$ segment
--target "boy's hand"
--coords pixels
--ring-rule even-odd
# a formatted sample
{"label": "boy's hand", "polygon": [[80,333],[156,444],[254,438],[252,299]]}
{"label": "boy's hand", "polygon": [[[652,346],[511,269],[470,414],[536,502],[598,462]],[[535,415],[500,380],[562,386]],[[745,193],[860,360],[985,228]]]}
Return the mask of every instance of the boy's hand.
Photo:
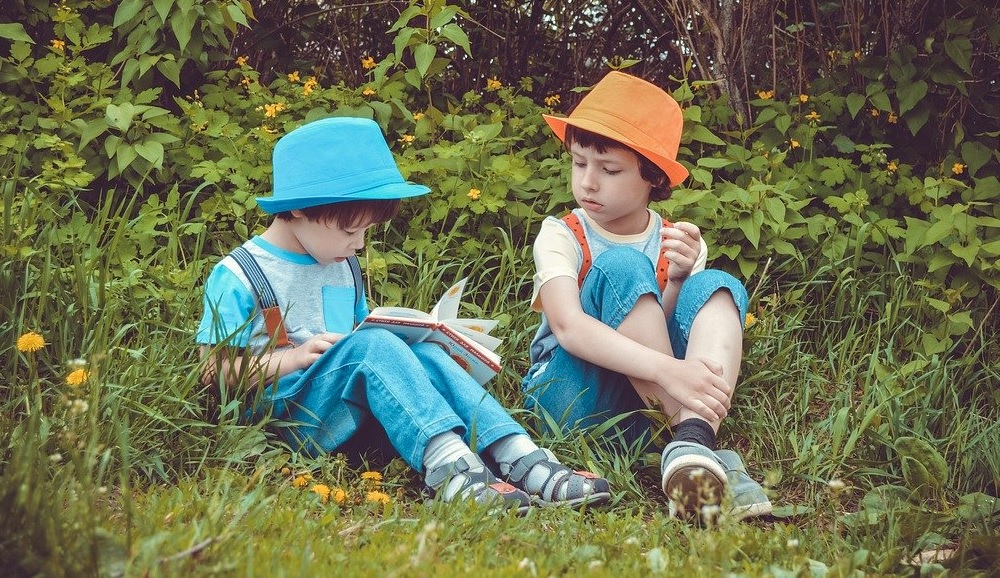
{"label": "boy's hand", "polygon": [[312,337],[304,343],[293,348],[286,353],[286,359],[291,362],[294,368],[299,369],[304,369],[310,366],[324,353],[338,341],[344,337],[344,334],[332,333],[321,333]]}
{"label": "boy's hand", "polygon": [[719,421],[727,415],[731,404],[732,388],[723,377],[723,368],[721,364],[709,359],[690,359],[681,361],[677,370],[670,374],[668,383],[662,385],[667,394],[698,415],[711,422]]}
{"label": "boy's hand", "polygon": [[701,249],[701,237],[700,230],[696,225],[686,222],[677,222],[671,227],[665,227],[661,229],[661,249],[667,259],[669,266],[667,274],[670,281],[684,281],[690,274]]}

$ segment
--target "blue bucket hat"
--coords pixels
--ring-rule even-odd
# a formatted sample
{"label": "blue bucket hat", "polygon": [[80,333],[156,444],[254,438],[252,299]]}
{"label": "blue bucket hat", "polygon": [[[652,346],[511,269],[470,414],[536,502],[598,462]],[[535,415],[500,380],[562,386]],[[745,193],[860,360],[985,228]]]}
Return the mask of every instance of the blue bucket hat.
{"label": "blue bucket hat", "polygon": [[272,157],[273,177],[273,188],[271,197],[257,197],[257,203],[265,211],[270,214],[328,204],[359,200],[398,199],[426,194],[430,188],[404,180],[388,147],[379,125],[373,120],[360,118],[334,117],[308,123],[284,135],[275,145]]}

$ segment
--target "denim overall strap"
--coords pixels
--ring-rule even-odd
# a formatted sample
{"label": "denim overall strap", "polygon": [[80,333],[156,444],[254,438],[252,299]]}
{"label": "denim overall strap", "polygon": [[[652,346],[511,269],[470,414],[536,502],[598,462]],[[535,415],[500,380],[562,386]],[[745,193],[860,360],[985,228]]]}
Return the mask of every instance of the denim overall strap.
{"label": "denim overall strap", "polygon": [[285,347],[291,345],[287,335],[283,319],[276,296],[262,269],[250,252],[241,246],[233,250],[230,255],[239,266],[250,283],[253,291],[257,297],[268,334],[276,347]]}
{"label": "denim overall strap", "polygon": [[[592,258],[590,249],[586,237],[585,230],[578,216],[575,213],[571,212],[561,218],[574,235],[581,248],[582,254],[581,266],[578,276],[578,286],[582,287],[585,278],[592,264]],[[662,294],[666,286],[668,279],[667,274],[669,262],[661,251],[656,266],[656,276],[658,285]],[[673,224],[663,217],[662,222],[664,227],[671,227]]]}

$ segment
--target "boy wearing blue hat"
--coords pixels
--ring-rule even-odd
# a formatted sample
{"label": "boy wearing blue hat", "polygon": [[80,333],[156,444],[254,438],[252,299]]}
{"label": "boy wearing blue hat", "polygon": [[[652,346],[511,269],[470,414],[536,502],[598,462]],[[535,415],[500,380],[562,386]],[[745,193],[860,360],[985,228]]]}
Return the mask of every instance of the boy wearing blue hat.
{"label": "boy wearing blue hat", "polygon": [[[506,410],[438,346],[424,342],[410,346],[386,330],[352,331],[369,314],[356,253],[363,248],[365,231],[374,224],[388,221],[396,214],[401,199],[426,194],[429,188],[403,180],[378,125],[370,119],[329,118],[304,125],[281,138],[273,149],[273,195],[257,200],[262,209],[276,217],[263,233],[250,239],[216,265],[205,284],[204,313],[195,338],[207,358],[206,382],[233,385],[240,375],[250,374],[250,382],[263,387],[255,417],[270,411],[284,440],[307,455],[338,451],[357,454],[385,439],[412,468],[423,473],[428,488],[442,501],[464,498],[525,510],[530,503],[579,505],[605,502],[611,497],[607,481],[587,472],[576,472],[559,463],[549,450],[538,448]],[[481,456],[494,462],[507,483],[496,478]]]}

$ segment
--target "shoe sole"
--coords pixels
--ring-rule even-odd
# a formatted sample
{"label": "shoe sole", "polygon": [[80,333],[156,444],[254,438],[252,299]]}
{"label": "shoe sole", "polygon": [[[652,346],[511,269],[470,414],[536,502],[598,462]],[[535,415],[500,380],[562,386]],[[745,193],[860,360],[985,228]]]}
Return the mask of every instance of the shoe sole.
{"label": "shoe sole", "polygon": [[773,506],[771,502],[759,503],[731,508],[730,514],[737,520],[742,520],[753,517],[769,516],[773,510]]}
{"label": "shoe sole", "polygon": [[661,488],[669,500],[670,515],[677,518],[688,519],[697,519],[703,516],[703,506],[720,506],[726,491],[726,475],[721,466],[696,455],[675,457],[663,474]]}
{"label": "shoe sole", "polygon": [[568,500],[547,502],[538,497],[533,498],[534,503],[539,506],[545,508],[579,508],[585,506],[589,507],[603,505],[609,502],[612,495],[608,492],[591,493],[584,497]]}

